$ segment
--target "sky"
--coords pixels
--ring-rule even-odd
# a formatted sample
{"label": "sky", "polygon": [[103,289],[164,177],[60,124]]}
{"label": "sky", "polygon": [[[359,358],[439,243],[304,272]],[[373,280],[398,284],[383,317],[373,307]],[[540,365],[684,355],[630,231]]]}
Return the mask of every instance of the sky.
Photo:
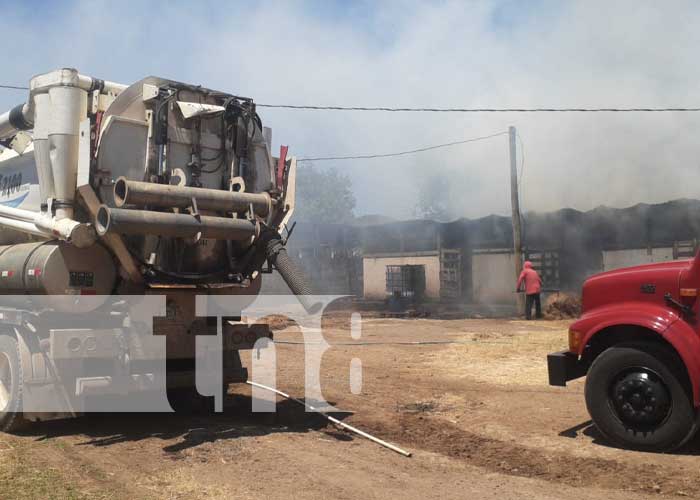
{"label": "sky", "polygon": [[[178,2],[102,1],[0,1],[0,32],[6,37],[0,83],[26,85],[32,75],[61,67],[74,67],[91,76],[130,84],[151,74],[252,97],[259,103],[414,107],[700,107],[700,66],[697,62],[700,43],[700,3],[692,1],[465,1],[310,1],[250,2],[218,1]],[[296,157],[389,153],[492,134],[516,126],[520,138],[518,164],[523,166],[521,201],[524,211],[547,211],[567,207],[585,210],[601,205],[618,207],[700,196],[700,113],[604,114],[413,114],[259,109],[264,124],[273,128],[273,150],[285,143]],[[336,168],[351,177],[359,214],[381,214],[398,218],[412,218],[422,187],[444,178],[452,218],[510,213],[508,136],[397,158],[316,163],[317,168]],[[24,100],[25,92],[0,90],[0,112]]]}

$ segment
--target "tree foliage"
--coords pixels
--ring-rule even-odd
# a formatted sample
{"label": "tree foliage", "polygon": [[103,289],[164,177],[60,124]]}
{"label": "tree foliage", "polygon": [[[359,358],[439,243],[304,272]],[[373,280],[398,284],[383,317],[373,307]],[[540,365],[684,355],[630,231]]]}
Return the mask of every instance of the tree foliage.
{"label": "tree foliage", "polygon": [[295,219],[304,222],[337,223],[347,223],[353,220],[356,201],[352,191],[352,184],[348,176],[333,169],[318,169],[311,163],[298,166],[296,181],[296,198]]}

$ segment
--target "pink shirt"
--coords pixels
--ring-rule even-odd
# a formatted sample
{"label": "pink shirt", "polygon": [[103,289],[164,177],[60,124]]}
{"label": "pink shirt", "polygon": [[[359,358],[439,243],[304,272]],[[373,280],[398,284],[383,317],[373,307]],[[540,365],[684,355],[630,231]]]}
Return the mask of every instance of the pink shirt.
{"label": "pink shirt", "polygon": [[524,280],[525,284],[525,292],[527,295],[540,293],[542,281],[537,272],[532,268],[532,264],[527,260],[524,264],[524,268],[519,277],[516,287],[519,291]]}

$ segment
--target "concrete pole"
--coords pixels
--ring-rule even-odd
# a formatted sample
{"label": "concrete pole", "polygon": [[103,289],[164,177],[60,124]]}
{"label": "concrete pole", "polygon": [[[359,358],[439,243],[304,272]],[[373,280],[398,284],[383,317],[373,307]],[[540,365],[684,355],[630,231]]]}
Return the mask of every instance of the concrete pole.
{"label": "concrete pole", "polygon": [[[515,268],[515,279],[517,280],[522,270],[522,244],[518,181],[517,170],[516,133],[516,128],[510,125],[509,131],[510,167],[511,193],[512,217],[513,237]],[[519,314],[524,312],[524,296],[516,293],[517,298],[516,300]]]}

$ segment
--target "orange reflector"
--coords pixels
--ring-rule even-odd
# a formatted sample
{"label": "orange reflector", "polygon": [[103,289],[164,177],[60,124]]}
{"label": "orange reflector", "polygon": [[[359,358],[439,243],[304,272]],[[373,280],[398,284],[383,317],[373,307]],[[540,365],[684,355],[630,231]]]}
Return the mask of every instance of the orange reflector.
{"label": "orange reflector", "polygon": [[681,288],[680,291],[680,296],[683,297],[696,297],[698,294],[698,289],[694,288]]}
{"label": "orange reflector", "polygon": [[568,334],[569,340],[569,350],[573,352],[578,352],[583,334],[580,332],[573,330],[569,330]]}

